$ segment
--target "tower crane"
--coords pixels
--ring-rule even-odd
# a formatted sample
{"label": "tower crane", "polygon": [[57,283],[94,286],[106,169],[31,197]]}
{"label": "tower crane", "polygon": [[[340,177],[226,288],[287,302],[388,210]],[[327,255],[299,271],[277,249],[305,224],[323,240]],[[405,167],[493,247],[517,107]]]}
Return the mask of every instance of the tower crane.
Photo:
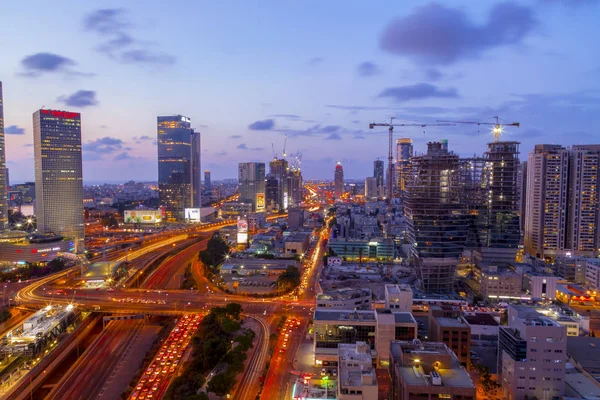
{"label": "tower crane", "polygon": [[270,144],[272,145],[273,159],[275,160],[277,159],[277,155],[274,148],[274,144],[272,143]]}
{"label": "tower crane", "polygon": [[283,159],[286,159],[287,154],[286,153],[287,136],[286,134],[285,136],[283,148]]}
{"label": "tower crane", "polygon": [[440,122],[456,124],[464,124],[485,125],[493,125],[492,132],[494,136],[494,141],[497,142],[502,131],[504,126],[511,126],[520,127],[520,122],[506,123],[499,123],[500,118],[498,116],[494,116],[495,122],[487,122],[465,121],[447,121],[439,120],[436,122]]}
{"label": "tower crane", "polygon": [[[392,208],[393,186],[393,130],[395,126],[404,127],[416,127],[439,126],[453,126],[456,124],[451,122],[447,123],[410,123],[394,124],[395,117],[391,117],[390,123],[369,123],[369,129],[373,129],[376,127],[388,127],[389,135],[388,167],[387,198],[387,206],[388,220],[386,232],[387,239],[391,241],[391,212]],[[392,261],[393,255],[392,253],[391,257],[388,257],[390,262]],[[387,247],[391,249],[391,245]]]}

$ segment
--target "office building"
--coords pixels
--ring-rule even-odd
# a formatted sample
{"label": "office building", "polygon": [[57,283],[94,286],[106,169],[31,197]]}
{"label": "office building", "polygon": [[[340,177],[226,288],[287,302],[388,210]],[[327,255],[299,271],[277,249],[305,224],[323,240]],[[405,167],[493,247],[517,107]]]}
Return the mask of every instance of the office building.
{"label": "office building", "polygon": [[303,201],[303,182],[301,170],[298,168],[292,168],[289,172],[287,176],[288,204],[289,207],[296,207],[300,206]]}
{"label": "office building", "polygon": [[377,188],[383,187],[384,185],[384,161],[382,160],[375,160],[374,163],[374,169],[373,176],[376,180],[376,184]]}
{"label": "office building", "polygon": [[286,159],[278,159],[276,158],[269,163],[269,176],[276,179],[278,184],[276,203],[276,208],[279,210],[287,210],[289,202],[288,183],[288,179],[287,178],[289,170],[289,165]]}
{"label": "office building", "polygon": [[83,252],[84,236],[84,225],[81,134],[81,117],[79,113],[45,109],[40,109],[33,114],[33,134],[34,144],[36,209],[37,227],[41,233],[52,233],[73,239],[75,252]]}
{"label": "office building", "polygon": [[408,138],[398,138],[396,144],[396,175],[395,173],[396,180],[395,184],[401,193],[405,190],[405,185],[406,175],[408,171],[407,167],[410,165],[410,161],[413,156],[413,146],[412,139]]}
{"label": "office building", "polygon": [[411,313],[393,312],[387,309],[369,310],[341,310],[316,308],[314,312],[314,336],[313,347],[316,365],[335,365],[338,361],[338,345],[344,343],[349,344],[364,342],[372,349],[374,358],[379,364],[389,362],[389,343],[393,340],[414,340],[417,336],[417,323]]}
{"label": "office building", "polygon": [[567,361],[567,337],[566,328],[549,318],[534,312],[525,312],[509,305],[508,312],[508,326],[500,326],[498,346],[498,368],[499,380],[504,394],[504,398],[518,400],[535,397],[539,399],[546,399],[559,398],[564,394],[565,384],[565,365]]}
{"label": "office building", "polygon": [[551,260],[558,256],[569,253],[575,256],[596,257],[600,243],[600,233],[598,226],[600,221],[599,196],[598,186],[600,182],[600,178],[597,172],[600,167],[600,145],[575,145],[568,149],[557,145],[536,145],[534,151],[530,153],[527,168],[525,232],[525,251],[534,256]]}
{"label": "office building", "polygon": [[554,274],[561,277],[570,282],[582,285],[585,285],[586,275],[586,268],[589,258],[584,256],[575,256],[570,253],[566,253],[565,255],[557,255],[554,259],[554,263],[550,266]]}
{"label": "office building", "polygon": [[319,308],[345,310],[370,310],[372,302],[372,293],[370,289],[338,288],[340,289],[332,289],[316,295],[316,307]]}
{"label": "office building", "polygon": [[370,347],[364,342],[358,342],[354,344],[340,344],[338,347],[338,400],[370,400],[377,399],[378,395],[378,387],[376,371],[373,365],[371,351]]}
{"label": "office building", "polygon": [[471,219],[461,199],[459,167],[459,157],[448,150],[446,142],[429,142],[426,154],[412,157],[404,194],[404,207],[407,224],[408,241],[411,245],[409,256],[417,266],[417,276],[424,291],[430,293],[447,293],[453,291],[455,270],[465,247]]}
{"label": "office building", "polygon": [[470,367],[470,357],[471,335],[470,327],[461,317],[455,318],[433,317],[430,322],[431,328],[429,334],[431,341],[445,343],[456,355],[460,361],[461,365],[465,366],[469,371]]}
{"label": "office building", "polygon": [[264,212],[266,208],[265,189],[265,164],[258,162],[248,162],[244,163],[239,163],[238,168],[239,201],[252,204],[252,212]]}
{"label": "office building", "polygon": [[205,170],[204,173],[204,187],[207,192],[211,192],[212,191],[211,172],[210,170]]}
{"label": "office building", "polygon": [[482,297],[491,301],[500,301],[524,299],[522,287],[523,276],[519,273],[507,270],[484,270],[481,275],[481,281],[480,290]]}
{"label": "office building", "polygon": [[202,208],[202,181],[201,158],[201,136],[200,132],[192,131],[191,138],[191,190],[192,194],[191,205],[192,208]]}
{"label": "office building", "polygon": [[597,292],[600,292],[600,259],[586,259],[585,278],[585,285]]}
{"label": "office building", "polygon": [[174,116],[158,116],[157,121],[158,173],[159,202],[164,211],[166,222],[181,222],[185,220],[184,215],[185,208],[192,208],[195,189],[192,185],[197,183],[192,178],[199,179],[191,168],[199,167],[199,160],[192,161],[192,157],[199,157],[199,134],[194,140],[195,134],[191,127],[191,119],[180,115]]}
{"label": "office building", "polygon": [[8,170],[6,167],[6,151],[5,147],[6,143],[5,139],[4,126],[3,97],[2,83],[0,80],[0,232],[7,228],[8,220],[8,198],[7,194],[8,180]]}
{"label": "office building", "polygon": [[540,272],[528,272],[523,275],[523,286],[524,290],[528,291],[533,300],[556,300],[557,284],[563,278]]}
{"label": "office building", "polygon": [[418,398],[424,400],[445,399],[476,400],[476,388],[469,374],[452,351],[444,343],[434,342],[422,342],[418,340],[412,341],[393,341],[389,343],[391,360],[389,367],[391,380],[389,398],[391,400],[410,400]]}
{"label": "office building", "polygon": [[292,230],[302,228],[304,224],[304,210],[298,207],[288,208],[288,228]]}
{"label": "office building", "polygon": [[365,180],[365,189],[364,193],[365,197],[367,200],[371,199],[375,199],[378,197],[378,193],[377,180],[375,177],[367,177]]}
{"label": "office building", "polygon": [[335,168],[334,179],[334,194],[337,198],[338,197],[344,192],[344,175],[343,168],[340,162],[338,162]]}
{"label": "office building", "polygon": [[270,175],[266,177],[265,187],[266,209],[271,211],[272,210],[278,210],[279,204],[279,183],[277,179],[273,176]]}
{"label": "office building", "polygon": [[395,285],[393,284],[386,284],[384,290],[385,304],[385,308],[398,312],[405,312],[412,313],[413,297],[413,292],[410,285],[404,284]]}

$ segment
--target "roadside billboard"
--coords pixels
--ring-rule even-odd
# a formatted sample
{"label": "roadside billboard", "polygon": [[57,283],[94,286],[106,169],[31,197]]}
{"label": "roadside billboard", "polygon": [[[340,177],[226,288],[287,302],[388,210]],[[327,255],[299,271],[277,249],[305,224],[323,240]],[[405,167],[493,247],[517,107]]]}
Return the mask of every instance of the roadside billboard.
{"label": "roadside billboard", "polygon": [[152,224],[161,222],[162,218],[161,210],[124,210],[124,223],[131,223]]}
{"label": "roadside billboard", "polygon": [[265,194],[263,193],[258,193],[256,196],[256,210],[257,212],[264,211],[265,209]]}
{"label": "roadside billboard", "polygon": [[197,223],[201,222],[201,209],[199,208],[185,208],[184,212],[185,216],[185,221],[188,222]]}
{"label": "roadside billboard", "polygon": [[244,244],[248,242],[248,221],[245,216],[242,218],[238,217],[237,226],[237,243],[240,244]]}

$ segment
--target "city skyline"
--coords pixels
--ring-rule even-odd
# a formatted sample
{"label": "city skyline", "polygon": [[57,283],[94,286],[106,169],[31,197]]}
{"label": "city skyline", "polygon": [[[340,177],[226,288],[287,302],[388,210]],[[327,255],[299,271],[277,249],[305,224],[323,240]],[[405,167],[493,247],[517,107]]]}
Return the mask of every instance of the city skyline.
{"label": "city skyline", "polygon": [[[594,13],[599,3],[577,1],[578,7],[557,1],[534,1],[523,3],[449,3],[423,5],[417,2],[368,4],[324,4],[317,13],[314,8],[276,4],[255,8],[243,4],[233,17],[225,4],[194,4],[173,11],[178,19],[162,18],[163,9],[157,1],[124,9],[96,9],[72,2],[68,16],[53,8],[44,8],[44,17],[24,11],[22,4],[7,4],[2,13],[15,25],[25,25],[25,18],[35,18],[50,34],[41,45],[36,34],[25,31],[18,42],[3,41],[4,62],[0,68],[0,79],[3,83],[7,157],[12,182],[33,181],[32,112],[41,107],[70,110],[82,113],[84,181],[149,180],[156,180],[155,117],[180,113],[189,116],[203,136],[202,169],[211,169],[214,179],[235,178],[238,161],[268,162],[272,158],[271,141],[279,154],[286,134],[288,153],[303,152],[303,174],[306,179],[331,179],[329,172],[341,158],[346,177],[359,179],[369,175],[373,160],[386,154],[386,132],[368,132],[367,123],[386,120],[392,116],[409,121],[431,122],[440,119],[490,120],[494,115],[523,124],[520,129],[508,130],[501,140],[520,140],[522,162],[537,143],[574,144],[592,142],[600,105],[593,83],[599,75],[600,56],[590,54],[586,32],[595,29]],[[482,154],[491,138],[487,128],[462,127],[399,129],[396,137],[412,137],[416,154],[425,152],[425,142],[447,139],[460,155]],[[419,34],[421,22],[452,17],[456,22],[439,30],[444,33],[444,46],[428,42],[406,43],[401,37]],[[240,33],[247,17],[262,18],[261,26],[253,26]],[[198,16],[211,22],[204,24],[188,23]],[[1,24],[0,31],[10,38],[9,24]],[[380,19],[365,20],[367,7],[369,15],[385,15]],[[355,36],[351,47],[343,46],[348,36]],[[273,39],[269,32],[279,31],[279,38]],[[289,15],[297,15],[290,24]]]}

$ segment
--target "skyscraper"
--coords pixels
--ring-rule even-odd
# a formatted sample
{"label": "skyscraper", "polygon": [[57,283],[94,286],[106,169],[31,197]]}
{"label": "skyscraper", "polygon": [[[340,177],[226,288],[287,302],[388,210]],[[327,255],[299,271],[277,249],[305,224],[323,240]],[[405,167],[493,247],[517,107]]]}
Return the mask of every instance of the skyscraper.
{"label": "skyscraper", "polygon": [[[192,151],[192,140],[193,132],[190,119],[180,115],[174,116],[158,116],[157,121],[158,169],[159,201],[165,213],[165,219],[170,222],[179,221],[184,221],[184,209],[193,206],[192,200],[194,193],[192,186],[192,167],[196,165],[191,159],[197,151]],[[199,137],[193,145],[199,146]]]}
{"label": "skyscraper", "polygon": [[370,199],[377,198],[378,194],[377,186],[377,182],[375,177],[367,177],[365,180],[365,189],[364,194],[366,199]]}
{"label": "skyscraper", "polygon": [[211,175],[211,171],[209,170],[205,170],[204,173],[204,180],[205,190],[208,192],[212,191]]}
{"label": "skyscraper", "polygon": [[289,206],[298,207],[303,201],[303,180],[300,168],[292,168],[287,176],[287,184],[289,200]]}
{"label": "skyscraper", "polygon": [[376,187],[379,188],[384,186],[384,161],[382,160],[375,160],[374,163],[374,169],[373,176],[376,180]]}
{"label": "skyscraper", "polygon": [[396,144],[396,171],[395,175],[396,179],[395,185],[396,184],[399,191],[403,191],[405,186],[405,171],[410,162],[413,155],[413,148],[412,139],[408,138],[398,138]]}
{"label": "skyscraper", "polygon": [[276,205],[279,210],[283,210],[287,209],[289,201],[289,197],[288,184],[287,176],[289,172],[289,165],[286,159],[278,159],[276,158],[269,163],[269,175],[277,179],[278,185],[278,191]]}
{"label": "skyscraper", "polygon": [[344,189],[344,176],[343,167],[342,167],[340,162],[338,162],[335,168],[334,179],[334,193],[336,197],[338,197],[343,193]]}
{"label": "skyscraper", "polygon": [[247,162],[245,163],[239,163],[238,170],[239,200],[241,202],[252,204],[253,212],[260,212],[265,211],[266,206],[265,191],[265,163],[255,162]]}
{"label": "skyscraper", "polygon": [[64,111],[42,109],[33,113],[33,128],[34,144],[36,208],[37,226],[39,231],[45,233],[52,233],[73,239],[75,249],[78,253],[83,251],[84,237],[84,221],[82,169],[81,128],[81,118],[79,113]]}
{"label": "skyscraper", "polygon": [[568,201],[569,189],[568,185],[569,153],[567,149],[559,145],[542,145],[535,145],[534,150],[530,153],[527,165],[527,187],[525,231],[525,252],[540,258],[550,257],[565,250],[566,242],[566,225],[568,212]]}
{"label": "skyscraper", "polygon": [[410,166],[411,170],[407,177],[404,205],[407,224],[408,240],[411,245],[409,256],[416,265],[418,278],[424,291],[431,293],[439,293],[452,292],[456,267],[461,257],[466,241],[469,225],[469,217],[461,200],[459,168],[459,157],[450,151],[440,142],[429,142],[427,154],[413,157]]}
{"label": "skyscraper", "polygon": [[4,129],[3,98],[2,83],[0,80],[0,232],[5,229],[8,222],[8,209],[7,186],[7,173],[5,151],[5,136]]}
{"label": "skyscraper", "polygon": [[192,192],[191,207],[196,208],[200,208],[202,205],[202,181],[201,158],[201,134],[192,130],[191,137],[191,190]]}

